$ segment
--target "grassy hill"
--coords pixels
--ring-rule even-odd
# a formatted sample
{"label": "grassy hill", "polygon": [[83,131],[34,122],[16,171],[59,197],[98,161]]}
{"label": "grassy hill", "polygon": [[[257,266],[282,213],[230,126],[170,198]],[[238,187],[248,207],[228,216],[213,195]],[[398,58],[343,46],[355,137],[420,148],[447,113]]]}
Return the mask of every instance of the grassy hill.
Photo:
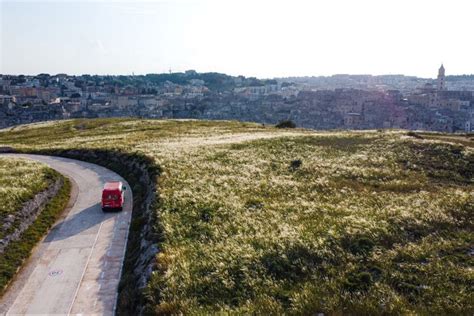
{"label": "grassy hill", "polygon": [[28,151],[46,149],[97,149],[144,154],[163,170],[158,180],[159,203],[155,204],[156,224],[161,234],[157,264],[146,290],[148,311],[158,313],[178,312],[201,313],[222,311],[265,314],[356,313],[405,313],[472,314],[474,310],[474,219],[474,153],[472,137],[434,134],[422,135],[396,131],[378,132],[315,132],[297,129],[283,130],[256,124],[233,122],[139,120],[135,119],[99,119],[95,120],[75,120],[18,127],[0,133],[0,146],[10,146]]}

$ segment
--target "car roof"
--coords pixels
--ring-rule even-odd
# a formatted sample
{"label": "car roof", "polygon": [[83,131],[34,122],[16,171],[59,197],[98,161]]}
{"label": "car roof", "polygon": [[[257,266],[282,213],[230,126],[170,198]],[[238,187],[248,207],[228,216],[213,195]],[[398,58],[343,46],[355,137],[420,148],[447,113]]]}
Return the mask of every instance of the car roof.
{"label": "car roof", "polygon": [[114,181],[110,182],[106,182],[104,186],[104,190],[117,190],[122,188],[122,182],[118,181]]}

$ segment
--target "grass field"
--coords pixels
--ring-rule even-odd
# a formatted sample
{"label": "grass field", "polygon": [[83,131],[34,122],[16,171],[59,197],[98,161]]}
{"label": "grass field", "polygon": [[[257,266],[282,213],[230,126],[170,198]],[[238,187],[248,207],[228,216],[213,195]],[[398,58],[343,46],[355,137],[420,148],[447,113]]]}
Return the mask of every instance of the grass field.
{"label": "grass field", "polygon": [[[50,183],[52,178],[51,170],[46,166],[42,164],[28,160],[0,157],[0,223],[4,223],[8,221],[9,216],[12,217],[19,211],[24,203],[32,198],[38,193],[46,189]],[[15,229],[16,225],[11,225],[6,231],[3,224],[0,228],[0,240],[11,231]]]}
{"label": "grass field", "polygon": [[299,129],[281,130],[256,124],[232,122],[136,120],[128,119],[76,120],[17,128],[0,133],[0,144],[26,150],[50,148],[104,148],[143,153],[153,158],[163,171],[159,179],[160,204],[155,207],[165,236],[157,256],[158,265],[148,286],[147,294],[154,313],[190,313],[229,312],[267,314],[313,314],[319,312],[330,314],[470,314],[474,313],[474,153],[472,137],[410,134],[401,131],[371,132],[313,132]]}

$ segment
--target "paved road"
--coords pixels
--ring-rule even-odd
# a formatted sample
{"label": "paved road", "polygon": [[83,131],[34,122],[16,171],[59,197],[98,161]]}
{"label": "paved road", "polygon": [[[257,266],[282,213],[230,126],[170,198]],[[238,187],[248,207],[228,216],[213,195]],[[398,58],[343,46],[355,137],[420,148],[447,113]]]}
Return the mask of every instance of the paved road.
{"label": "paved road", "polygon": [[[127,182],[114,172],[96,165],[80,161],[57,157],[30,155],[1,155],[3,156],[27,158],[45,163],[72,180],[73,190],[70,207],[45,238],[34,250],[31,257],[27,262],[0,302],[0,314],[14,315],[19,314],[94,314],[109,315],[114,314],[118,287],[131,217],[132,205],[132,194]],[[100,200],[103,184],[110,180],[123,181],[126,187],[125,206],[123,212],[103,213],[100,206]]]}

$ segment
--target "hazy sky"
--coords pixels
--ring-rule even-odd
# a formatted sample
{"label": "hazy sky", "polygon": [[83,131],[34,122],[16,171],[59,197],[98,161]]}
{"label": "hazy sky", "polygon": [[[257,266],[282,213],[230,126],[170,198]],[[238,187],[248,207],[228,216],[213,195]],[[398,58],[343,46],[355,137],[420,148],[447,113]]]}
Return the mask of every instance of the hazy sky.
{"label": "hazy sky", "polygon": [[447,74],[474,74],[474,0],[308,0],[274,1],[259,0],[117,1],[31,1],[0,0],[1,35],[0,40],[0,73],[7,74],[67,73],[72,74],[141,74],[194,69],[200,72],[212,71],[265,78],[279,76],[328,75],[341,73],[358,74],[400,74],[435,77],[439,66],[443,61]]}

